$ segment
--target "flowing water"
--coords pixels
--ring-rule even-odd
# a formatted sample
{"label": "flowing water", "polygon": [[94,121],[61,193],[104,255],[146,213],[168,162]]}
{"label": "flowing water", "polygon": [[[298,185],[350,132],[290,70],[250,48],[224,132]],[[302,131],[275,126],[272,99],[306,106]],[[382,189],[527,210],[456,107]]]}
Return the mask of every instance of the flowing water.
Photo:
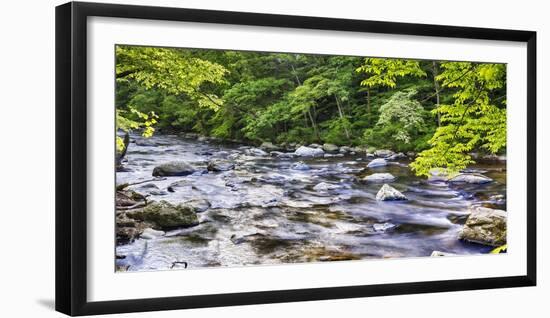
{"label": "flowing water", "polygon": [[[190,139],[168,135],[158,135],[149,139],[129,144],[124,171],[116,172],[117,183],[132,183],[151,178],[154,166],[171,161],[187,161],[202,170],[186,177],[168,177],[164,180],[135,185],[132,189],[149,196],[148,200],[165,200],[176,204],[194,198],[204,198],[210,202],[211,208],[199,214],[199,226],[167,232],[165,236],[148,240],[138,239],[133,243],[116,247],[116,253],[126,257],[117,261],[118,265],[127,266],[130,271],[183,268],[184,261],[191,268],[217,266],[234,266],[321,261],[403,257],[427,257],[435,250],[459,254],[485,254],[492,248],[458,240],[457,236],[467,217],[468,206],[476,204],[505,209],[505,164],[476,165],[470,168],[496,180],[485,185],[453,186],[445,182],[429,182],[424,178],[417,177],[409,170],[407,160],[393,161],[390,165],[372,169],[365,167],[369,161],[364,153],[339,157],[317,158],[280,158],[247,154],[247,146]],[[409,201],[379,202],[375,198],[382,184],[361,182],[362,177],[375,172],[389,172],[397,178],[391,185],[407,196]],[[207,161],[216,158],[228,158],[236,164],[235,170],[206,173]],[[316,191],[313,187],[322,182],[334,185],[334,190]],[[310,170],[296,170],[291,166],[301,160],[309,166]]]}

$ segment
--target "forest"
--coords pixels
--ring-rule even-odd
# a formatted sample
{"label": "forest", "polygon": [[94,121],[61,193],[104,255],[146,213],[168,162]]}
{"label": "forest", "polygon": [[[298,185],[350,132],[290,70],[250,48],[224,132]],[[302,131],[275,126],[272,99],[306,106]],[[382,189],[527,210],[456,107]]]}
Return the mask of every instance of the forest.
{"label": "forest", "polygon": [[439,61],[392,58],[130,46],[120,45],[116,47],[116,271],[132,271],[307,262],[342,261],[412,257],[496,254],[507,251],[506,172],[506,64],[457,61]]}
{"label": "forest", "polygon": [[[446,169],[447,173],[456,173],[474,163],[477,157],[503,154],[506,149],[506,65],[486,63],[302,54],[296,53],[272,53],[220,50],[145,47],[118,45],[116,49],[116,124],[119,131],[137,131],[146,138],[158,132],[167,133],[192,132],[225,140],[257,144],[268,141],[283,146],[291,144],[307,145],[312,143],[362,147],[369,153],[377,149],[387,149],[414,155],[410,167],[417,176],[429,176],[432,168]],[[117,150],[124,153],[129,138],[117,135]]]}

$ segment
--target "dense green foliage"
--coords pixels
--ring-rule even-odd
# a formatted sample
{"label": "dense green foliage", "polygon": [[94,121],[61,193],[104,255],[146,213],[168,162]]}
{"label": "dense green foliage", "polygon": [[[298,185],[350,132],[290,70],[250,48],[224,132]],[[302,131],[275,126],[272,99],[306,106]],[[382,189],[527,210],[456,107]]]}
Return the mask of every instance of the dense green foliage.
{"label": "dense green foliage", "polygon": [[428,175],[431,168],[438,167],[444,167],[453,172],[465,168],[469,164],[473,163],[470,153],[474,151],[484,151],[490,153],[496,153],[506,147],[506,102],[503,90],[506,83],[505,65],[499,64],[476,64],[464,62],[449,62],[440,64],[444,71],[436,79],[442,82],[442,87],[453,88],[454,103],[440,105],[432,112],[440,114],[442,126],[438,128],[429,142],[430,148],[422,152],[411,166],[417,174]]}
{"label": "dense green foliage", "polygon": [[138,129],[147,137],[155,128],[167,132],[194,132],[226,139],[253,142],[270,141],[280,143],[329,143],[420,152],[412,167],[418,175],[426,175],[432,167],[443,167],[455,172],[472,162],[471,152],[499,153],[506,147],[506,67],[500,64],[425,61],[413,60],[277,53],[242,52],[215,50],[181,49],[118,46],[116,50],[116,63],[117,87],[116,91],[117,127],[123,130]]}

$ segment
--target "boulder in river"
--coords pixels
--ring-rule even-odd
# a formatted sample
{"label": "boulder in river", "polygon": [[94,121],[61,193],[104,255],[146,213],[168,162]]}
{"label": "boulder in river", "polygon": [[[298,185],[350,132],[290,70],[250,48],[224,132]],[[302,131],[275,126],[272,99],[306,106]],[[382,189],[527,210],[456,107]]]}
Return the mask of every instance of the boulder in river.
{"label": "boulder in river", "polygon": [[328,143],[324,143],[326,144],[323,144],[322,148],[325,152],[334,153],[338,152],[339,151],[339,147],[333,144]]}
{"label": "boulder in river", "polygon": [[321,192],[327,192],[331,190],[339,189],[341,187],[337,185],[324,182],[321,182],[313,187],[314,190]]}
{"label": "boulder in river", "polygon": [[219,158],[226,158],[231,154],[227,151],[216,151],[218,152],[214,152],[212,155]]}
{"label": "boulder in river", "polygon": [[226,160],[213,160],[208,163],[207,170],[209,171],[218,172],[231,170],[235,168],[235,164],[233,162]]}
{"label": "boulder in river", "polygon": [[126,244],[133,242],[137,238],[138,238],[143,231],[146,225],[142,223],[128,217],[126,213],[117,213],[116,218],[116,227],[115,236],[117,245]]}
{"label": "boulder in river", "polygon": [[295,162],[297,163],[292,164],[291,169],[296,170],[300,170],[305,171],[303,170],[308,170],[311,168],[308,165],[301,161],[299,162]]}
{"label": "boulder in river", "polygon": [[391,156],[394,155],[394,152],[390,150],[384,149],[379,149],[381,150],[376,150],[374,153],[374,155],[380,158],[386,158]]}
{"label": "boulder in river", "polygon": [[246,149],[245,152],[247,155],[259,157],[263,157],[268,156],[268,153],[265,151],[261,149],[257,148],[249,148],[251,149]]}
{"label": "boulder in river", "polygon": [[296,156],[309,157],[320,157],[324,156],[324,152],[322,149],[303,146],[302,146],[297,149],[296,148],[295,154]]}
{"label": "boulder in river", "polygon": [[164,231],[155,230],[151,228],[147,228],[145,229],[144,229],[140,236],[140,238],[145,239],[152,239],[166,235]]}
{"label": "boulder in river", "polygon": [[155,176],[186,176],[192,174],[197,171],[197,168],[186,162],[182,161],[174,161],[172,162],[164,163],[154,168],[152,175]]}
{"label": "boulder in river", "polygon": [[483,184],[492,182],[493,180],[490,178],[480,174],[473,174],[463,173],[448,179],[448,182],[453,183],[458,183],[479,184]]}
{"label": "boulder in river", "polygon": [[388,173],[374,173],[363,178],[364,181],[371,182],[391,182],[395,180],[396,179],[392,174]]}
{"label": "boulder in river", "polygon": [[138,228],[132,227],[121,227],[117,226],[116,229],[115,233],[116,241],[117,245],[119,245],[131,243],[141,234],[141,232]]}
{"label": "boulder in river", "polygon": [[396,225],[388,222],[383,222],[385,223],[377,223],[373,224],[373,229],[377,232],[385,232],[396,227]]}
{"label": "boulder in river", "polygon": [[267,142],[263,142],[260,146],[261,149],[268,151],[277,151],[281,149],[279,146],[275,145],[271,142],[265,141]]}
{"label": "boulder in river", "polygon": [[376,158],[378,159],[374,159],[367,164],[367,167],[370,168],[380,167],[385,166],[388,164],[386,160],[382,158]]}
{"label": "boulder in river", "polygon": [[476,206],[470,208],[470,214],[463,228],[459,233],[459,238],[471,242],[492,246],[501,246],[506,244],[507,230],[507,215],[506,211]]}
{"label": "boulder in river", "polygon": [[392,161],[394,160],[405,159],[407,156],[401,152],[399,153],[397,153],[390,156],[384,159],[388,160],[392,160]]}
{"label": "boulder in river", "polygon": [[294,155],[293,153],[282,152],[280,151],[271,151],[269,154],[273,157],[283,158],[285,159],[289,159],[295,156]]}
{"label": "boulder in river", "polygon": [[347,146],[343,146],[341,147],[340,147],[339,151],[341,154],[345,154],[350,153],[352,152],[351,147]]}
{"label": "boulder in river", "polygon": [[383,201],[390,201],[407,200],[407,197],[400,192],[394,188],[387,184],[384,184],[378,192],[376,196],[376,200]]}
{"label": "boulder in river", "polygon": [[198,218],[193,208],[193,207],[182,204],[174,205],[166,201],[160,201],[158,202],[153,202],[142,209],[133,211],[127,213],[129,217],[138,220],[148,222],[154,225],[154,227],[162,229],[171,229],[183,227],[189,227],[198,225]]}

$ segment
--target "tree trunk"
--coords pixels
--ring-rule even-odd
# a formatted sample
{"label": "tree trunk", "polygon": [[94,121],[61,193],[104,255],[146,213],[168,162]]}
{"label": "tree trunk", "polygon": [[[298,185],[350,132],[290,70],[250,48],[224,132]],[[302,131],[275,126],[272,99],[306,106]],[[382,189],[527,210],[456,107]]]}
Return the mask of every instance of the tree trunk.
{"label": "tree trunk", "polygon": [[[339,100],[337,96],[335,95],[334,94],[335,99],[339,114],[341,120],[344,120],[344,118],[341,105]],[[346,126],[344,124],[344,131],[346,136],[349,142],[350,138],[350,134]]]}
{"label": "tree trunk", "polygon": [[309,108],[307,112],[311,121],[312,126],[314,131],[314,133],[317,139],[317,141],[321,141],[321,140],[318,128],[314,118],[312,114],[311,109],[310,110]]}
{"label": "tree trunk", "polygon": [[[295,77],[296,82],[298,86],[300,86],[302,85],[301,82],[300,78],[299,78],[295,68],[293,64],[289,64],[291,68],[292,72],[292,73]],[[308,123],[307,114],[306,112],[303,112],[304,118],[304,122],[306,127],[308,127]],[[311,119],[311,115],[310,113],[310,117]],[[313,124],[313,121],[312,122]]]}

